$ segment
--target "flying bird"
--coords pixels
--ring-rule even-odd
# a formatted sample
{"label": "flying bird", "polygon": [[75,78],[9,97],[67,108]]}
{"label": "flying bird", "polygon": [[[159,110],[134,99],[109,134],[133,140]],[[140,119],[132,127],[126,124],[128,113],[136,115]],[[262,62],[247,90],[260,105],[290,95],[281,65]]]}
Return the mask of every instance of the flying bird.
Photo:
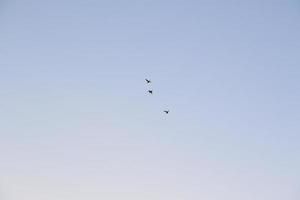
{"label": "flying bird", "polygon": [[167,110],[163,112],[167,113],[165,114],[169,114],[169,110]]}
{"label": "flying bird", "polygon": [[145,79],[147,83],[151,83],[151,80],[147,79]]}
{"label": "flying bird", "polygon": [[148,90],[149,93],[152,94],[153,94],[153,91],[152,90]]}

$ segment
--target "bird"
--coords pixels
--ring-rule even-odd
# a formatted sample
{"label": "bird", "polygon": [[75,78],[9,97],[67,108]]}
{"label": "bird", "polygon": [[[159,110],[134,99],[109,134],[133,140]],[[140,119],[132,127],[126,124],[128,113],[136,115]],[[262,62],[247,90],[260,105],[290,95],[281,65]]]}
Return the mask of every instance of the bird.
{"label": "bird", "polygon": [[151,83],[151,80],[147,79],[145,79],[147,83]]}
{"label": "bird", "polygon": [[152,94],[153,94],[153,91],[152,90],[148,90],[149,93]]}
{"label": "bird", "polygon": [[170,111],[168,110],[163,111],[167,114],[169,114]]}

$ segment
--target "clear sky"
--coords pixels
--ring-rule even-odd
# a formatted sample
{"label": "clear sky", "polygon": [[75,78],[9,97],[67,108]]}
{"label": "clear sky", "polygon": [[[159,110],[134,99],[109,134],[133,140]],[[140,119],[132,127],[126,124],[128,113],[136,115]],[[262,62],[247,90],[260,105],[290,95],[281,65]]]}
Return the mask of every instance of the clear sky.
{"label": "clear sky", "polygon": [[[173,0],[87,0],[83,1],[59,0],[44,1],[36,0],[0,0],[0,200],[7,200],[201,200],[300,200],[300,12],[300,2],[296,0],[187,0],[183,1]],[[153,81],[150,87],[144,82],[145,77]],[[155,91],[151,97],[146,92],[149,87]],[[171,109],[169,116],[163,113],[163,109]]]}

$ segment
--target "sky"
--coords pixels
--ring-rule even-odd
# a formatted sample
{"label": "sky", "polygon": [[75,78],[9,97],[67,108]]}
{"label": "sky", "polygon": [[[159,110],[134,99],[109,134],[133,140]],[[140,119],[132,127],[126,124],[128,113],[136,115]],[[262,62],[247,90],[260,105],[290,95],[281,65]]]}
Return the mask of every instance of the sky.
{"label": "sky", "polygon": [[[94,200],[98,199],[113,200],[167,200],[241,200],[298,200],[300,196],[300,74],[300,2],[296,0],[184,0],[131,0],[127,1],[89,0],[82,1],[60,0],[45,1],[33,0],[0,0],[0,200]],[[147,95],[147,89],[153,89],[154,95]],[[170,115],[163,114],[163,109],[170,109]],[[153,84],[146,84],[145,78],[151,79]]]}

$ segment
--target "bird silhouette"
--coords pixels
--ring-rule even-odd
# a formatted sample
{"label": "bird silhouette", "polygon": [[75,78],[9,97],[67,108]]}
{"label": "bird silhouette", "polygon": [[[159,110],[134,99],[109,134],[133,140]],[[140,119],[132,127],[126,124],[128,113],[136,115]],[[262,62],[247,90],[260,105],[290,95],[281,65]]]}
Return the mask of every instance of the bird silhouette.
{"label": "bird silhouette", "polygon": [[148,90],[149,93],[152,94],[153,94],[153,91],[152,90]]}
{"label": "bird silhouette", "polygon": [[147,79],[145,79],[147,83],[151,83],[151,80]]}
{"label": "bird silhouette", "polygon": [[167,114],[169,114],[170,111],[168,110],[163,111]]}

